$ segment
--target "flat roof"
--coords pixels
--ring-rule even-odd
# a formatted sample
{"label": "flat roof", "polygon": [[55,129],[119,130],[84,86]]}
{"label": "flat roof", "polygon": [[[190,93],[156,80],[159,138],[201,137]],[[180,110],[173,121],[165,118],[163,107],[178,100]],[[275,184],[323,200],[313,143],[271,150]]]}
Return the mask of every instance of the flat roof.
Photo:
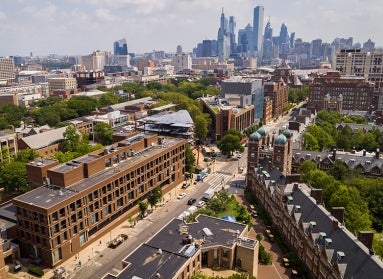
{"label": "flat roof", "polygon": [[[157,273],[161,275],[161,278],[173,278],[176,273],[187,261],[191,257],[201,248],[220,245],[232,248],[235,244],[238,238],[237,237],[247,231],[247,225],[223,220],[217,218],[204,215],[199,215],[194,223],[184,223],[182,220],[174,219],[148,241],[140,246],[122,261],[129,265],[116,276],[107,275],[102,278],[153,278]],[[251,249],[251,244],[256,245],[256,240],[249,241],[250,246],[246,245]],[[185,244],[184,239],[192,239],[190,244]],[[203,233],[208,230],[212,233],[209,235]]]}
{"label": "flat roof", "polygon": [[[73,197],[104,180],[115,175],[117,171],[123,170],[133,166],[151,157],[154,157],[163,151],[163,145],[155,145],[134,153],[133,156],[129,157],[124,161],[104,169],[88,178],[85,178],[67,187],[62,187],[54,185],[44,185],[19,196],[14,198],[14,200],[35,205],[36,206],[47,209],[55,205]],[[57,171],[65,172],[72,168],[76,167],[77,158],[74,161],[65,163],[54,168]],[[172,146],[183,139],[170,138],[166,140],[166,146]],[[79,160],[85,160],[84,158]],[[90,155],[91,157],[95,157]]]}

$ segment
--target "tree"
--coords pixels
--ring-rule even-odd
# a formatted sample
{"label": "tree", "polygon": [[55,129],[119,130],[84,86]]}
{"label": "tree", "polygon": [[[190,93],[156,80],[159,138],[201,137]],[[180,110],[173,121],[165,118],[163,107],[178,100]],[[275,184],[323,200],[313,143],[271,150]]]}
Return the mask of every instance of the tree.
{"label": "tree", "polygon": [[26,168],[25,163],[21,162],[10,162],[1,166],[0,173],[0,185],[4,186],[5,190],[5,193],[12,193],[16,191],[25,192],[28,190],[28,186],[26,172]]}
{"label": "tree", "polygon": [[93,111],[95,110],[97,106],[97,102],[96,100],[86,96],[74,96],[68,100],[67,103],[68,108],[75,110],[79,115],[79,116],[83,116],[88,115]]}
{"label": "tree", "polygon": [[157,186],[156,188],[152,190],[151,194],[149,195],[147,199],[152,209],[160,200],[161,202],[162,195],[162,191],[160,186]]}
{"label": "tree", "polygon": [[95,132],[100,142],[104,145],[108,145],[112,144],[113,140],[113,131],[110,126],[109,124],[102,122],[98,123],[97,123],[94,129]]}
{"label": "tree", "polygon": [[142,217],[145,217],[145,214],[148,207],[148,204],[146,202],[140,201],[138,202],[139,210],[140,212]]}
{"label": "tree", "polygon": [[26,163],[32,161],[38,157],[39,157],[39,155],[37,151],[34,149],[28,148],[26,149],[18,150],[17,154],[14,157],[15,161]]}
{"label": "tree", "polygon": [[69,124],[63,134],[63,136],[65,140],[65,149],[68,151],[72,151],[72,152],[77,150],[77,147],[79,143],[80,137],[81,137],[79,132],[78,132],[76,128],[73,124]]}
{"label": "tree", "polygon": [[217,146],[221,151],[224,155],[228,155],[229,156],[236,150],[243,152],[244,148],[241,143],[242,135],[240,132],[232,129],[230,129],[226,134],[217,144]]}
{"label": "tree", "polygon": [[195,133],[198,138],[202,140],[205,139],[208,133],[208,122],[206,119],[203,115],[197,115],[194,120],[195,129]]}
{"label": "tree", "polygon": [[186,143],[185,156],[185,168],[186,172],[188,172],[192,173],[194,170],[194,165],[196,161],[194,154],[190,146],[190,144]]}
{"label": "tree", "polygon": [[272,263],[272,259],[271,254],[267,252],[262,244],[260,242],[259,247],[259,262],[262,264],[267,265],[271,265]]}
{"label": "tree", "polygon": [[367,203],[362,199],[359,192],[355,187],[342,185],[331,195],[328,206],[333,207],[341,206],[345,208],[345,224],[348,230],[352,232],[356,232],[370,229],[371,225],[368,209]]}
{"label": "tree", "polygon": [[98,101],[98,106],[101,107],[105,107],[111,105],[117,104],[119,101],[119,97],[115,95],[115,94],[111,92],[107,92],[100,97]]}

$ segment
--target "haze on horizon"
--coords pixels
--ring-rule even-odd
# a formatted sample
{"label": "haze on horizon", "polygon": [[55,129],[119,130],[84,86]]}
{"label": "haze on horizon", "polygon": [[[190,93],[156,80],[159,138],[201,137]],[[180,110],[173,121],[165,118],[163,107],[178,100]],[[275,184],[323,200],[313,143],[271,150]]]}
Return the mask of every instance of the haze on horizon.
{"label": "haze on horizon", "polygon": [[295,31],[296,37],[308,41],[319,38],[330,44],[336,37],[343,38],[353,37],[354,41],[362,44],[370,38],[377,46],[383,46],[383,39],[379,28],[383,12],[383,6],[380,0],[313,0],[309,1],[293,0],[252,1],[248,0],[160,0],[62,0],[58,1],[48,0],[5,0],[0,2],[0,56],[20,55],[27,56],[32,52],[37,57],[51,54],[78,55],[89,54],[95,50],[112,50],[113,42],[126,37],[129,52],[142,53],[154,50],[162,50],[175,53],[177,45],[181,45],[184,51],[189,52],[204,39],[217,39],[220,16],[223,7],[226,18],[233,15],[236,20],[236,33],[248,24],[253,22],[253,8],[258,5],[263,5],[265,9],[265,22],[270,18],[274,36],[279,35],[280,27],[284,21],[287,25],[289,34]]}

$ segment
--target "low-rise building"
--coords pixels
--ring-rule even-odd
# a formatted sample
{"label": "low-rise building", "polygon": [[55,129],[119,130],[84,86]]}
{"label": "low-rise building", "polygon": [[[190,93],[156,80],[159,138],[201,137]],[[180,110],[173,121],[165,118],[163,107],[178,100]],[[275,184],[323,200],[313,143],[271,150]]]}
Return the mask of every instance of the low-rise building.
{"label": "low-rise building", "polygon": [[258,276],[258,255],[259,243],[254,237],[255,234],[252,228],[249,232],[247,225],[203,215],[196,216],[196,221],[191,223],[186,223],[182,220],[174,219],[169,223],[151,239],[147,242],[143,244],[123,260],[124,269],[117,275],[108,274],[102,279],[143,278],[159,278],[176,279],[189,278],[200,273],[201,268],[236,269],[256,277]]}
{"label": "low-rise building", "polygon": [[210,127],[210,136],[216,140],[220,140],[226,133],[230,129],[234,129],[242,132],[248,127],[254,124],[254,105],[250,104],[243,107],[236,106],[230,105],[226,99],[222,99],[215,97],[204,97],[200,99],[202,107],[203,112],[209,114],[212,120]]}

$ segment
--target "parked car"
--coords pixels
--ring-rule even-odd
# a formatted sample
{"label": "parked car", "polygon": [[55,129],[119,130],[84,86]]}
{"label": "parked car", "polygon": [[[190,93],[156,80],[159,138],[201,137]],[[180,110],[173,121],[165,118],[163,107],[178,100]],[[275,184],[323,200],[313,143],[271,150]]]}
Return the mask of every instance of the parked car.
{"label": "parked car", "polygon": [[190,198],[187,203],[189,205],[193,205],[196,201],[196,199],[194,198]]}
{"label": "parked car", "polygon": [[182,189],[185,189],[189,187],[190,185],[190,183],[186,182],[184,182],[182,186]]}
{"label": "parked car", "polygon": [[252,217],[258,217],[258,215],[256,210],[251,210],[251,212],[250,213]]}
{"label": "parked car", "polygon": [[201,208],[202,207],[205,205],[205,201],[201,200],[197,203],[197,207]]}
{"label": "parked car", "polygon": [[177,199],[182,199],[187,195],[184,193],[180,193],[177,197]]}

